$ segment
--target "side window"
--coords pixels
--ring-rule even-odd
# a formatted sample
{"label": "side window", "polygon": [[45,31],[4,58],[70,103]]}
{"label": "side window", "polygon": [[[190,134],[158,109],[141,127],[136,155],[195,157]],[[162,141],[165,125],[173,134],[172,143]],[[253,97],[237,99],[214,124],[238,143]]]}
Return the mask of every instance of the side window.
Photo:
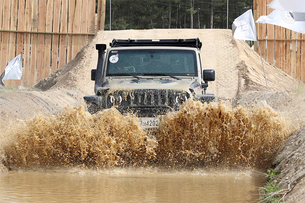
{"label": "side window", "polygon": [[[201,62],[201,56],[200,56],[200,53],[198,53],[199,63],[200,63],[199,71],[201,76],[202,75],[203,78],[202,72],[204,71],[202,70],[202,62]],[[204,79],[202,78],[202,79]]]}

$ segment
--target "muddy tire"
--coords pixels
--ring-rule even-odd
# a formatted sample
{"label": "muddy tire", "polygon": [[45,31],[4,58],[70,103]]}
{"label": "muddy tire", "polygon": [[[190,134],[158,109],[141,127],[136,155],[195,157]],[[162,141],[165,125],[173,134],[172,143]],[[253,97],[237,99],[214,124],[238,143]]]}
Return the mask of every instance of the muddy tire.
{"label": "muddy tire", "polygon": [[98,105],[94,104],[90,103],[92,104],[87,104],[87,108],[89,113],[92,114],[98,113],[97,112],[102,110]]}

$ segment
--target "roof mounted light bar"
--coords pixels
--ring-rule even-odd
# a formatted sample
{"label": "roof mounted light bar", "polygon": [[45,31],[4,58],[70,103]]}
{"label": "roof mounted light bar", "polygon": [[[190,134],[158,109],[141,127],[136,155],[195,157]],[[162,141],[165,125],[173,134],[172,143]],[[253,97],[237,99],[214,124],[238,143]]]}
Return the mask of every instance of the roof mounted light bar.
{"label": "roof mounted light bar", "polygon": [[200,49],[202,46],[202,42],[200,42],[199,38],[192,38],[190,39],[160,39],[154,40],[148,39],[150,40],[144,39],[126,39],[113,39],[113,40],[110,44],[111,47],[120,47],[139,46],[168,46],[187,47],[192,47]]}

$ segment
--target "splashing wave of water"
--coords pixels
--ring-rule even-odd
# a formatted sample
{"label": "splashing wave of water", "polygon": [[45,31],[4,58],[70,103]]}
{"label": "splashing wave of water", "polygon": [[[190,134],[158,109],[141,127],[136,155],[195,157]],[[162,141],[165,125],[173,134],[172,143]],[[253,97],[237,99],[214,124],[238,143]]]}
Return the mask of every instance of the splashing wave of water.
{"label": "splashing wave of water", "polygon": [[161,119],[160,126],[155,133],[156,140],[150,137],[138,124],[138,119],[131,115],[124,116],[114,109],[106,110],[98,114],[90,115],[82,106],[75,108],[68,107],[58,115],[47,116],[39,115],[32,119],[21,121],[6,133],[7,141],[2,143],[6,159],[5,164],[11,168],[29,168],[38,167],[43,168],[81,166],[92,168],[107,168],[117,166],[151,166],[180,167],[225,166],[239,166],[262,167],[270,166],[270,162],[275,153],[291,131],[288,122],[280,115],[267,106],[253,107],[240,106],[233,108],[222,103],[203,104],[189,99],[177,112],[169,113]]}

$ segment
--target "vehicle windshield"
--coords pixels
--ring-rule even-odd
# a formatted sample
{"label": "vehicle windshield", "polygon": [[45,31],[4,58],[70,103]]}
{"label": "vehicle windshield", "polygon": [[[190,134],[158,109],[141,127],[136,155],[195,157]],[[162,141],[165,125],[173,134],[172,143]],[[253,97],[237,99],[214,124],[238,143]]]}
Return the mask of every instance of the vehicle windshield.
{"label": "vehicle windshield", "polygon": [[106,75],[111,76],[150,75],[189,76],[197,76],[197,65],[196,60],[195,51],[189,50],[154,49],[153,49],[142,49],[138,50],[119,50],[111,51],[109,55]]}

